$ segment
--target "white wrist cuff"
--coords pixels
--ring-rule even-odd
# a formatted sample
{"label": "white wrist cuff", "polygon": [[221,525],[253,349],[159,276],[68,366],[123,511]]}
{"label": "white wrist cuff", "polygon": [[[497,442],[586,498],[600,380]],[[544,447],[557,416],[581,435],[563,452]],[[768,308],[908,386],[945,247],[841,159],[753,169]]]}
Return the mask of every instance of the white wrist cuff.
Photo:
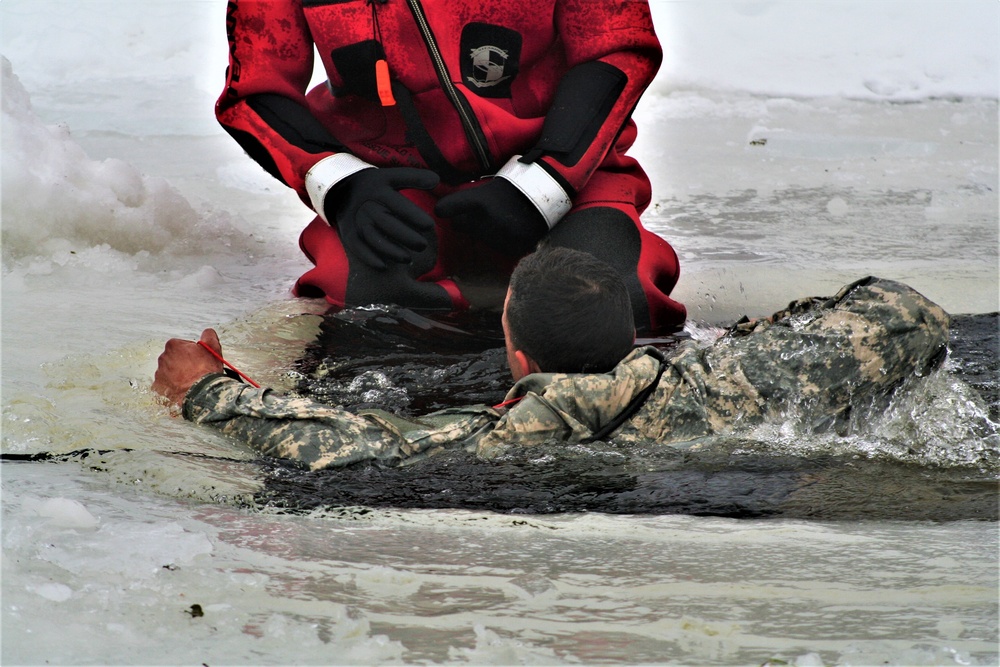
{"label": "white wrist cuff", "polygon": [[306,189],[314,210],[325,222],[330,223],[326,218],[324,207],[325,198],[330,189],[345,178],[357,172],[374,166],[348,153],[338,153],[322,159],[312,166],[306,175],[304,180]]}
{"label": "white wrist cuff", "polygon": [[536,163],[526,164],[518,161],[521,156],[515,155],[494,175],[510,182],[531,201],[543,216],[549,228],[553,228],[572,207],[572,201],[566,192],[559,184],[543,167]]}

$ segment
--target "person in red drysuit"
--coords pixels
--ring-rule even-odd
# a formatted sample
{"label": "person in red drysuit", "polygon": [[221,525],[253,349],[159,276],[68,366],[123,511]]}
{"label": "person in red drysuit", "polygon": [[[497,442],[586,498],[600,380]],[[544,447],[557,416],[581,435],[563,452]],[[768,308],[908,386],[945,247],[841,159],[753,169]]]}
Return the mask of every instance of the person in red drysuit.
{"label": "person in red drysuit", "polygon": [[[650,182],[638,162],[625,154],[637,136],[631,113],[659,66],[662,56],[646,0],[510,0],[500,3],[477,0],[229,0],[226,23],[231,54],[225,87],[215,109],[221,125],[263,168],[290,187],[319,215],[302,233],[299,246],[315,266],[298,280],[293,291],[300,296],[323,296],[334,306],[392,303],[415,308],[462,309],[485,293],[479,287],[499,277],[501,300],[514,263],[541,243],[587,251],[612,265],[627,281],[639,331],[670,331],[682,326],[685,307],[669,297],[679,275],[677,256],[670,244],[642,226],[639,216],[651,199]],[[307,92],[316,48],[329,80]]]}

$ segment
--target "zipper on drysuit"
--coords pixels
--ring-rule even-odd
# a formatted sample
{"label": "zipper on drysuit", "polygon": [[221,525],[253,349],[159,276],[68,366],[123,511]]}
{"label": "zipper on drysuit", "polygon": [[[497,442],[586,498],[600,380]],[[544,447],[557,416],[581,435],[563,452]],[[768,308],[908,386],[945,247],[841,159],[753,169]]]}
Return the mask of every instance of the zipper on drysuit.
{"label": "zipper on drysuit", "polygon": [[[480,126],[467,107],[461,95],[452,82],[443,58],[419,0],[406,0],[413,15],[425,43],[441,85],[459,115],[466,135],[476,155],[478,161],[484,173],[493,173],[495,169]],[[384,4],[383,0],[374,0],[380,4]]]}

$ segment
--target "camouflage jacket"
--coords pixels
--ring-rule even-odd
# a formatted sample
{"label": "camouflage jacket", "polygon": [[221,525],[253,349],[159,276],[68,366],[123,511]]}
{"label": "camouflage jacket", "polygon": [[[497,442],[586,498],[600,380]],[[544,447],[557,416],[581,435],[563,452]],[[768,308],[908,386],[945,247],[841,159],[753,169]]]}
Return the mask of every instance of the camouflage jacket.
{"label": "camouflage jacket", "polygon": [[687,342],[666,355],[652,347],[637,348],[609,374],[531,374],[513,385],[505,399],[519,399],[508,410],[479,406],[442,410],[410,421],[376,409],[355,414],[301,397],[280,395],[268,389],[256,389],[222,375],[208,375],[190,389],[182,409],[186,419],[215,426],[245,442],[264,455],[294,459],[313,469],[344,465],[369,458],[395,463],[412,463],[447,448],[462,448],[490,458],[513,446],[528,446],[550,441],[577,443],[590,439],[682,445],[696,438],[754,426],[769,418],[794,416],[810,423],[831,422],[891,391],[909,376],[923,374],[941,360],[947,347],[949,319],[945,311],[905,285],[876,278],[867,278],[847,286],[831,299],[800,299],[770,318],[739,323],[712,345],[702,346]]}

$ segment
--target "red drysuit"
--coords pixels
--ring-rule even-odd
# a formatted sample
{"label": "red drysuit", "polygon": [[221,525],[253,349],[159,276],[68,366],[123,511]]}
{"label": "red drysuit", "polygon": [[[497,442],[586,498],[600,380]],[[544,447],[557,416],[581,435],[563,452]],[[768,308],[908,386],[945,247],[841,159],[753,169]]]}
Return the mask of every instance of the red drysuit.
{"label": "red drysuit", "polygon": [[[226,14],[231,56],[226,87],[217,104],[218,120],[255,161],[299,194],[319,215],[302,234],[299,245],[316,266],[297,281],[297,294],[323,295],[336,306],[389,301],[412,307],[463,308],[462,277],[480,275],[487,266],[506,276],[519,255],[475,241],[438,215],[429,248],[411,261],[376,270],[354,259],[341,242],[337,220],[327,220],[326,195],[362,169],[396,167],[430,169],[442,178],[432,190],[405,189],[405,196],[430,213],[441,198],[495,176],[509,180],[534,206],[547,226],[547,242],[587,250],[613,264],[627,278],[639,329],[668,330],[683,324],[686,310],[668,296],[679,275],[676,254],[667,242],[642,227],[638,217],[651,198],[649,179],[635,160],[625,155],[637,135],[631,112],[659,66],[661,54],[646,0],[265,0],[230,0]],[[316,48],[329,80],[307,93]]]}

